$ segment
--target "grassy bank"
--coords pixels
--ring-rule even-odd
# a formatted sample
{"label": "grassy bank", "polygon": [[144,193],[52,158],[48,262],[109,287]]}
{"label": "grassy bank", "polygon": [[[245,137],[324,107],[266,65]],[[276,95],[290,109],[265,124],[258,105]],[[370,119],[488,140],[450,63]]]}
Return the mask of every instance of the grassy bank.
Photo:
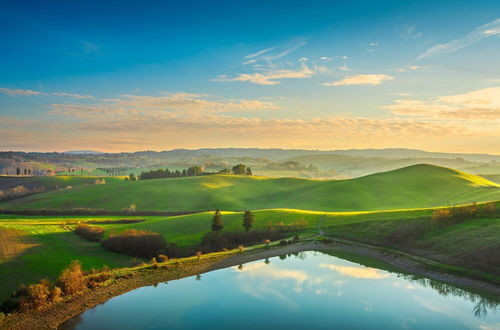
{"label": "grassy bank", "polygon": [[[481,291],[485,293],[492,292],[491,304],[498,304],[496,297],[499,291],[499,287],[491,284],[441,272],[439,267],[443,265],[437,263],[427,264],[424,259],[408,255],[394,254],[375,247],[347,243],[336,241],[331,244],[326,244],[311,240],[307,240],[296,244],[284,246],[275,245],[270,247],[257,247],[245,252],[235,250],[204,255],[199,258],[195,257],[171,260],[163,263],[156,263],[107,271],[106,280],[91,290],[87,289],[73,296],[65,296],[62,300],[49,305],[40,310],[10,314],[0,321],[0,327],[12,329],[41,328],[56,328],[63,322],[79,314],[116,296],[140,287],[200,274],[206,272],[282,255],[288,255],[302,251],[317,250],[355,262],[368,267],[375,267],[398,273],[407,278],[433,288],[445,295],[454,295],[471,297],[481,303],[489,294],[477,298],[473,292],[463,290],[458,288],[463,286]],[[423,281],[420,276],[425,276],[438,281]],[[443,282],[453,283],[455,286],[448,285]]]}

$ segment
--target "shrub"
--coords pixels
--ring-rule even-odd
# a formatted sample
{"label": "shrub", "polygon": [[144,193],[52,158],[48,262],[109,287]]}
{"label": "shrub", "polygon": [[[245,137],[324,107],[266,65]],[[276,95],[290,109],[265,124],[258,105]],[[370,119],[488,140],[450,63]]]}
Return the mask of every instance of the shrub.
{"label": "shrub", "polygon": [[102,227],[94,226],[89,226],[88,224],[82,223],[76,227],[75,232],[76,234],[85,239],[94,242],[99,242],[101,239],[105,231]]}
{"label": "shrub", "polygon": [[167,262],[169,260],[168,256],[167,256],[163,254],[159,254],[156,258],[158,262],[163,263],[163,262]]}
{"label": "shrub", "polygon": [[56,302],[60,300],[61,300],[62,290],[62,289],[57,286],[54,286],[50,292],[48,299],[51,302]]}
{"label": "shrub", "polygon": [[25,295],[20,299],[20,308],[25,311],[35,309],[40,309],[48,303],[48,299],[50,294],[49,283],[46,279],[42,279],[39,284],[33,284],[27,287],[27,291]]}
{"label": "shrub", "polygon": [[464,206],[454,207],[443,209],[438,209],[434,211],[432,215],[432,219],[435,225],[442,226],[448,226],[472,219],[476,217],[478,213],[478,208],[476,203],[472,203],[474,204]]}
{"label": "shrub", "polygon": [[83,290],[86,286],[86,282],[84,274],[81,268],[81,263],[77,260],[73,260],[68,268],[64,270],[60,276],[57,284],[61,287],[65,294],[71,295]]}
{"label": "shrub", "polygon": [[201,250],[206,251],[219,251],[228,248],[232,249],[236,248],[240,245],[251,245],[262,242],[266,239],[278,240],[286,235],[284,232],[274,231],[269,232],[265,231],[254,230],[249,232],[210,232],[204,235],[201,246]]}
{"label": "shrub", "polygon": [[111,251],[125,254],[131,256],[149,258],[151,258],[159,254],[165,250],[165,242],[163,238],[160,234],[152,232],[133,229],[129,229],[117,235],[112,235],[102,243],[105,248]]}

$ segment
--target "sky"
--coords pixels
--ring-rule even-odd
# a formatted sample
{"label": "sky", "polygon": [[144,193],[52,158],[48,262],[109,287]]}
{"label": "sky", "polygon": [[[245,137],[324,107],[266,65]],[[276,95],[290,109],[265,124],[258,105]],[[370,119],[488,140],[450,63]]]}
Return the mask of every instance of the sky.
{"label": "sky", "polygon": [[110,152],[228,147],[291,148],[326,150],[360,148],[412,148],[433,151],[500,154],[500,1],[424,1],[107,1],[3,1],[0,12],[0,150],[48,151],[93,150]]}

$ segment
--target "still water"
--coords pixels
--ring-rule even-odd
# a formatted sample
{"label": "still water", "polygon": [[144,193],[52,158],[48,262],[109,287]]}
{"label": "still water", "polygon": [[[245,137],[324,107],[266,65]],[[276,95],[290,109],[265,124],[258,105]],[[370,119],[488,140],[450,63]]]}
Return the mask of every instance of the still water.
{"label": "still water", "polygon": [[500,329],[500,297],[480,295],[437,282],[372,267],[321,252],[310,251],[293,255],[271,258],[183,279],[137,289],[114,298],[65,323],[63,329],[321,329]]}

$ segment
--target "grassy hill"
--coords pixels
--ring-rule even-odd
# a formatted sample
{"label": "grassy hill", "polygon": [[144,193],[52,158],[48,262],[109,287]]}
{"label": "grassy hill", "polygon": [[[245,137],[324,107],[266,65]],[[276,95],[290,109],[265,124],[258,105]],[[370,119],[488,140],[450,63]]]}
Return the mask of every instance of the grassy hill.
{"label": "grassy hill", "polygon": [[84,185],[95,184],[96,180],[103,180],[108,183],[113,182],[123,181],[123,178],[117,177],[87,176],[79,176],[67,175],[65,176],[19,176],[21,177],[13,176],[0,176],[0,189],[6,189],[15,187],[21,185],[29,189],[43,187],[48,190],[60,189],[65,188],[68,186],[74,187]]}
{"label": "grassy hill", "polygon": [[115,182],[102,185],[89,185],[77,187],[70,190],[49,192],[25,197],[0,204],[0,208],[8,210],[71,210],[75,208],[100,209],[111,211],[120,211],[135,203],[138,211],[205,211],[217,208],[234,211],[247,209],[288,208],[321,211],[360,211],[422,208],[500,199],[500,185],[478,176],[447,168],[429,165],[415,165],[410,167],[348,180],[311,180],[292,178],[274,178],[222,175],[151,180],[132,182]]}

